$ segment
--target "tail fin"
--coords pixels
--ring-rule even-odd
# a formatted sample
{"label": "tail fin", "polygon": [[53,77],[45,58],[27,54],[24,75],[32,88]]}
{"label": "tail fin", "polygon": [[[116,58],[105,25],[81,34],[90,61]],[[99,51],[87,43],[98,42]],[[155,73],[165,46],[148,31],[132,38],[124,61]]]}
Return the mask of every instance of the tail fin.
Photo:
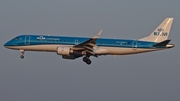
{"label": "tail fin", "polygon": [[152,33],[148,36],[144,38],[140,39],[141,40],[146,41],[157,42],[161,42],[168,39],[168,37],[170,33],[170,31],[172,24],[174,18],[166,18]]}

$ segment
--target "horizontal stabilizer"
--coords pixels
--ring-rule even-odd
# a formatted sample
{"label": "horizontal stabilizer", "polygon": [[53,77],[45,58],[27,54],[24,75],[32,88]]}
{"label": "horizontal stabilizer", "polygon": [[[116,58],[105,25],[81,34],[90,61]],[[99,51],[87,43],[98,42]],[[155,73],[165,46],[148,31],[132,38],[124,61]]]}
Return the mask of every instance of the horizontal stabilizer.
{"label": "horizontal stabilizer", "polygon": [[167,40],[163,41],[152,46],[165,46],[172,40]]}

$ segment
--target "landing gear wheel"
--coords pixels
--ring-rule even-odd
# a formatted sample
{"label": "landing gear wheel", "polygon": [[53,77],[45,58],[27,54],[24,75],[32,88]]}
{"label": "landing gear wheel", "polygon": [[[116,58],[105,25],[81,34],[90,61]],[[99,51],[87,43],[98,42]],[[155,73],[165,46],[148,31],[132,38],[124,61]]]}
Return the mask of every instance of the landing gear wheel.
{"label": "landing gear wheel", "polygon": [[91,60],[88,59],[86,62],[89,66],[91,64]]}
{"label": "landing gear wheel", "polygon": [[82,59],[86,64],[90,65],[92,63],[90,59],[88,58],[90,57],[85,57],[87,56],[83,57],[83,59]]}
{"label": "landing gear wheel", "polygon": [[21,55],[20,58],[23,59],[24,59],[24,55]]}
{"label": "landing gear wheel", "polygon": [[88,58],[87,57],[83,57],[83,61],[86,62],[88,61]]}

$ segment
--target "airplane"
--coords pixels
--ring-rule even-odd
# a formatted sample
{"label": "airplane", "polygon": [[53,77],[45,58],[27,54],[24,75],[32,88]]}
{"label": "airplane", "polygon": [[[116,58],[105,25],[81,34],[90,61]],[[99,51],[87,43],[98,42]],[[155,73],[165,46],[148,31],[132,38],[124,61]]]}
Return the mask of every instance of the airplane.
{"label": "airplane", "polygon": [[176,45],[168,43],[172,40],[169,40],[168,38],[173,21],[174,18],[166,18],[149,36],[139,39],[117,39],[103,38],[99,38],[102,32],[102,30],[96,35],[95,36],[91,38],[79,37],[56,36],[36,35],[21,35],[16,37],[12,39],[6,43],[4,45],[5,48],[16,50],[18,50],[23,54],[19,57],[23,60],[25,51],[35,51],[50,52],[54,52],[58,54],[56,55],[62,55],[63,60],[64,59],[73,59],[73,60],[77,58],[83,57],[82,59],[85,63],[89,65],[92,63],[90,59],[90,56],[99,57],[97,56],[106,55],[115,55],[113,56],[120,55],[125,55],[141,53],[155,51],[167,49],[172,48]]}

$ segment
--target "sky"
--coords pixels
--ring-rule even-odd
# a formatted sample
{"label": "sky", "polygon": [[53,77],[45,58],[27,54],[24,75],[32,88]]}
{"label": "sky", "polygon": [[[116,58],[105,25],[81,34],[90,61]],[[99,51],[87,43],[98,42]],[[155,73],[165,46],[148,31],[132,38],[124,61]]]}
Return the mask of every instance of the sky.
{"label": "sky", "polygon": [[[80,101],[159,101],[176,101],[180,100],[180,79],[180,69],[179,38],[180,15],[179,11],[180,7],[180,0],[95,0],[15,0],[1,0],[0,3],[0,80],[0,100],[3,101]],[[113,38],[136,39],[142,38],[148,35],[167,17],[173,17],[174,20],[169,38],[175,46],[174,48],[166,50],[140,54],[121,56],[114,57],[112,56],[91,57],[92,64],[89,66],[83,62],[81,58],[74,60],[65,60],[55,53],[39,52],[25,52],[25,58],[22,60],[18,57],[22,54],[18,51],[6,49],[3,45],[8,41],[16,36],[24,34],[47,35],[76,36],[91,37],[96,35],[102,28],[103,32],[100,37],[107,38]]]}

